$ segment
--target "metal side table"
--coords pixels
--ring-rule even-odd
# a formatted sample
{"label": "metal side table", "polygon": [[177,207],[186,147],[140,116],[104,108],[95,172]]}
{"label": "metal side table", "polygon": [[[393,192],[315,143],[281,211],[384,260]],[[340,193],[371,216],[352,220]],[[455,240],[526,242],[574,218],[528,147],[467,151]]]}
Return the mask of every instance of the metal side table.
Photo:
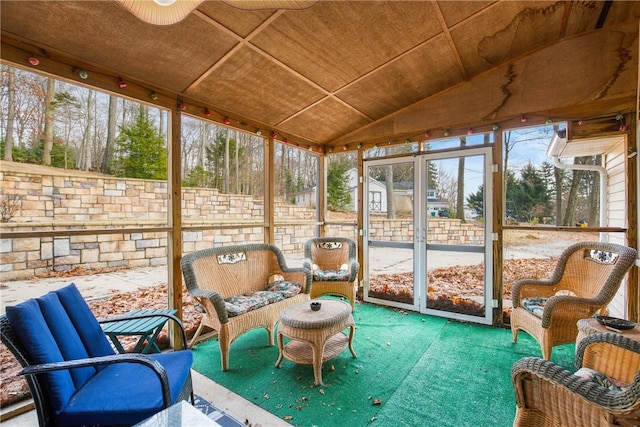
{"label": "metal side table", "polygon": [[[108,322],[101,324],[104,333],[110,338],[117,350],[121,353],[126,353],[118,337],[125,336],[138,336],[139,338],[133,350],[134,353],[148,353],[152,351],[159,353],[160,349],[157,345],[156,340],[163,327],[170,318],[163,316],[154,316],[142,318],[117,320]],[[174,315],[178,311],[174,309],[168,309],[164,310],[134,310],[127,313],[123,316],[136,316],[154,314],[167,314]]]}

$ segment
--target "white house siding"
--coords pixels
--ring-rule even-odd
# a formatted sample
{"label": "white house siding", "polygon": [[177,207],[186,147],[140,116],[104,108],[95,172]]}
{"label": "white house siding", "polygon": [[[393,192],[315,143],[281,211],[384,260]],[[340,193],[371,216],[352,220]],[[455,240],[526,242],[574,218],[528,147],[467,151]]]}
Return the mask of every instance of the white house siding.
{"label": "white house siding", "polygon": [[[627,227],[626,206],[626,178],[625,165],[624,144],[618,144],[605,156],[605,167],[608,172],[607,208],[608,221],[604,224],[611,227]],[[609,306],[609,313],[611,316],[624,318],[626,311],[626,280],[622,284]],[[608,242],[625,245],[625,240],[624,233],[607,233],[605,238]]]}

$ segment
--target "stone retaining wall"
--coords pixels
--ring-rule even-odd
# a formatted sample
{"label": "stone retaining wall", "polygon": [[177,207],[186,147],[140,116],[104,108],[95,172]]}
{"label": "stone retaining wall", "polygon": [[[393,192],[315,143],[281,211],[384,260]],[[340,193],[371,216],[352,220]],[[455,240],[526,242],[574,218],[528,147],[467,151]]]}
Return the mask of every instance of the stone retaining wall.
{"label": "stone retaining wall", "polygon": [[[166,226],[168,206],[167,182],[88,176],[39,175],[2,171],[0,175],[0,189],[5,205],[11,199],[19,201],[19,208],[8,222],[2,224],[0,231],[28,231],[66,229],[114,228],[114,234],[86,235],[60,237],[0,238],[0,273],[3,280],[25,279],[52,271],[63,271],[76,268],[91,269],[143,267],[166,264],[167,248],[167,233],[154,231],[129,233],[116,232],[118,228],[129,227]],[[182,194],[182,209],[185,226],[227,225],[232,227],[213,230],[183,231],[183,249],[185,253],[218,245],[264,242],[263,227],[250,225],[263,222],[264,202],[251,196],[222,194],[216,189],[184,188]],[[274,207],[276,218],[276,245],[286,253],[301,253],[305,241],[315,235],[315,209],[276,202]],[[435,243],[482,244],[482,228],[451,219],[429,218],[429,239]],[[411,241],[413,233],[412,221],[407,219],[388,220],[383,216],[371,217],[370,239],[374,240]],[[353,225],[327,225],[327,235],[338,235],[357,239],[357,234]]]}

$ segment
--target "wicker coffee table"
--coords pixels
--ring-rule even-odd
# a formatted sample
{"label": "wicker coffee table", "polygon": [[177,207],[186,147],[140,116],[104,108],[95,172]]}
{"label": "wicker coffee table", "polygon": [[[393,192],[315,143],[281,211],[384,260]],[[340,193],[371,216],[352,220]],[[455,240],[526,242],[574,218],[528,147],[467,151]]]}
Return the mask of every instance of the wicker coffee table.
{"label": "wicker coffee table", "polygon": [[[287,308],[281,313],[277,336],[279,352],[279,357],[275,366],[279,367],[283,357],[295,363],[313,365],[315,384],[322,385],[322,363],[337,356],[348,346],[353,356],[357,357],[353,347],[353,341],[355,326],[350,305],[338,300],[321,299],[323,300],[311,300],[321,302],[321,310],[313,311],[310,307],[310,302],[301,303]],[[348,336],[342,331],[350,327],[350,332]],[[291,338],[285,346],[284,337]]]}

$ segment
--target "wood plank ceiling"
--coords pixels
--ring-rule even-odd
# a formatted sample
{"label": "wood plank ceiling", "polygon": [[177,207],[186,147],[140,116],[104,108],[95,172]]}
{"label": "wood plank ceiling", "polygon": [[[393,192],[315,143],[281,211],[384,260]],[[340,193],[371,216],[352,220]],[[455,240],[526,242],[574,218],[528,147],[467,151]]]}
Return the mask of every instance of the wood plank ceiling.
{"label": "wood plank ceiling", "polygon": [[[232,125],[250,131],[277,132],[279,138],[325,150],[347,146],[423,139],[428,129],[433,139],[450,129],[453,134],[517,123],[523,115],[534,121],[600,118],[635,111],[638,68],[638,25],[640,2],[500,1],[306,1],[303,9],[277,9],[287,1],[254,1],[257,11],[235,7],[242,2],[193,1],[185,18],[172,25],[153,25],[139,19],[117,1],[1,1],[2,61],[29,69],[29,56],[40,58],[39,70],[151,103],[150,92],[161,95],[155,103],[173,108],[183,102],[186,113],[202,117],[206,108],[212,112],[210,119],[222,121],[228,116]],[[86,69],[90,77],[84,82],[77,77],[79,69]],[[125,89],[118,88],[120,78],[129,83]]]}

